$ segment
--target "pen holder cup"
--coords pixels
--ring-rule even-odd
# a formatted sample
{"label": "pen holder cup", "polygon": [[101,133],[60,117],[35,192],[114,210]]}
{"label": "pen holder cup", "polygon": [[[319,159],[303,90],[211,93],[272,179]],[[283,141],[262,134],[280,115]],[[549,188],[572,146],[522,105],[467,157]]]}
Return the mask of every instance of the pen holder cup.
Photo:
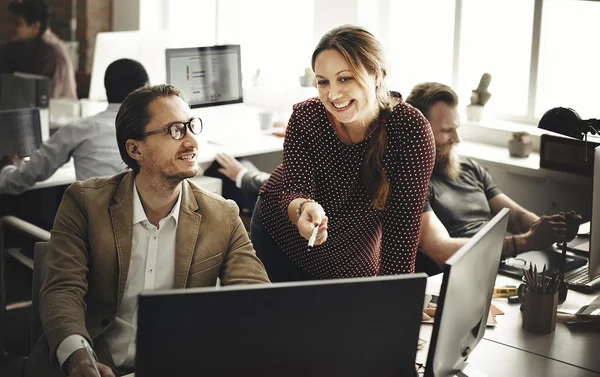
{"label": "pen holder cup", "polygon": [[[558,304],[564,303],[567,297],[568,289],[568,285],[565,281],[561,281],[558,287]],[[518,287],[518,297],[521,303],[521,311],[523,311],[524,297],[524,293],[527,286],[525,283],[525,277],[522,278],[523,283]],[[538,273],[538,280],[541,281],[542,275]],[[546,280],[552,279],[550,277],[546,276]]]}
{"label": "pen holder cup", "polygon": [[555,330],[559,292],[552,294],[538,294],[525,289],[524,296],[524,305],[522,327],[526,330],[533,333],[546,334],[553,332]]}

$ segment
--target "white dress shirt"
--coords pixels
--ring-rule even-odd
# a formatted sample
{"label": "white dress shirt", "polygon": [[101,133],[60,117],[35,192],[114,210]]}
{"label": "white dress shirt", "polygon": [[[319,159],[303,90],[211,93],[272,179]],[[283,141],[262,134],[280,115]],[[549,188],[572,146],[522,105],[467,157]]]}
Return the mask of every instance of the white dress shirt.
{"label": "white dress shirt", "polygon": [[[168,216],[159,221],[159,229],[149,222],[145,213],[134,182],[133,195],[133,225],[131,258],[123,297],[116,314],[116,318],[105,333],[109,349],[114,362],[117,367],[134,367],[135,359],[137,319],[138,295],[143,291],[152,291],[174,288],[174,278],[176,238],[177,225],[181,201],[181,193]],[[57,358],[61,366],[72,353],[81,348],[81,335],[74,334],[64,339],[57,348]]]}
{"label": "white dress shirt", "polygon": [[125,166],[122,161],[116,140],[115,119],[121,104],[109,104],[106,110],[91,117],[85,118],[64,126],[57,131],[38,149],[34,151],[30,157],[30,161],[17,168],[14,164],[6,166],[0,172],[0,193],[5,193],[16,195],[21,193],[36,183],[47,179],[73,156],[77,181],[95,177],[113,175],[124,170]]}

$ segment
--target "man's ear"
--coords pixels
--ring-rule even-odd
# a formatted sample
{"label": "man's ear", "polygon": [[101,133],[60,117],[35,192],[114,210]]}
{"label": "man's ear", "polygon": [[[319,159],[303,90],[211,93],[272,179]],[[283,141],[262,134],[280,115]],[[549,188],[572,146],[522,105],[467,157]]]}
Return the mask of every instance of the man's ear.
{"label": "man's ear", "polygon": [[141,151],[140,144],[143,142],[139,140],[129,139],[126,142],[126,148],[128,155],[139,163],[143,158],[142,149]]}

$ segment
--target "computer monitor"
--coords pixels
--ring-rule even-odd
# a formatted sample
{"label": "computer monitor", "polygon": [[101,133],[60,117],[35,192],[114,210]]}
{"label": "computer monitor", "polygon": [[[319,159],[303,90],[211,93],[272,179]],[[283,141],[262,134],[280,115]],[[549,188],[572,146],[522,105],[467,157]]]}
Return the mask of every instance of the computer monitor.
{"label": "computer monitor", "polygon": [[26,73],[15,72],[11,74],[5,73],[0,74],[0,110],[10,110],[24,108],[48,108],[49,104],[50,80],[48,77]]}
{"label": "computer monitor", "polygon": [[150,84],[158,84],[165,83],[165,77],[164,54],[168,41],[168,36],[167,31],[159,31],[144,32],[136,31],[114,32],[103,32],[96,35],[92,69],[91,73],[89,99],[97,101],[107,101],[104,80],[106,70],[111,63],[117,60],[125,58],[136,60],[142,64],[146,70],[150,80]]}
{"label": "computer monitor", "polygon": [[177,48],[206,45],[214,43],[214,35],[207,33],[193,33],[180,31],[159,30],[155,31],[138,31],[104,32],[97,34],[95,42],[94,54],[90,85],[89,99],[96,101],[106,101],[104,82],[105,71],[109,64],[119,59],[126,58],[132,59],[141,63],[147,71],[151,85],[162,84],[166,83],[165,52],[166,48]]}
{"label": "computer monitor", "polygon": [[166,49],[167,83],[173,85],[182,90],[186,99],[192,108],[239,103],[243,103],[243,96],[240,45],[223,45],[219,46],[173,49]]}
{"label": "computer monitor", "polygon": [[415,362],[426,281],[426,274],[405,275],[229,287],[202,288],[141,294],[139,298],[136,358],[136,377],[197,376],[326,377],[335,376],[360,377],[415,376]]}
{"label": "computer monitor", "polygon": [[600,146],[595,148],[594,153],[593,191],[592,198],[592,213],[590,227],[590,243],[588,267],[588,277],[590,281],[596,279],[600,274]]}
{"label": "computer monitor", "polygon": [[42,143],[42,138],[40,116],[40,111],[36,108],[29,108],[27,109],[19,109],[0,111],[0,156],[11,155],[16,155],[20,157],[30,156],[32,152],[40,147]]}
{"label": "computer monitor", "polygon": [[483,337],[490,309],[493,290],[502,251],[503,241],[509,219],[509,210],[505,207],[472,238],[445,262],[444,272],[426,365],[426,376],[434,377],[461,375],[469,375],[467,370],[475,368],[467,363],[468,356]]}

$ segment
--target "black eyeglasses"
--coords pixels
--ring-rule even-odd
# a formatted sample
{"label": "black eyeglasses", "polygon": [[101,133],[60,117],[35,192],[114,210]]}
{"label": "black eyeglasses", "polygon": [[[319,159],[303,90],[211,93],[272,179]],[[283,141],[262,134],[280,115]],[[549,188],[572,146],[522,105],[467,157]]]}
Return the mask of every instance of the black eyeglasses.
{"label": "black eyeglasses", "polygon": [[161,133],[167,130],[172,137],[172,138],[176,140],[180,140],[184,138],[186,134],[188,127],[192,134],[197,135],[201,133],[203,129],[203,125],[202,120],[198,117],[193,117],[190,121],[186,122],[178,122],[170,124],[169,126],[161,129],[144,133],[140,136],[148,136]]}

